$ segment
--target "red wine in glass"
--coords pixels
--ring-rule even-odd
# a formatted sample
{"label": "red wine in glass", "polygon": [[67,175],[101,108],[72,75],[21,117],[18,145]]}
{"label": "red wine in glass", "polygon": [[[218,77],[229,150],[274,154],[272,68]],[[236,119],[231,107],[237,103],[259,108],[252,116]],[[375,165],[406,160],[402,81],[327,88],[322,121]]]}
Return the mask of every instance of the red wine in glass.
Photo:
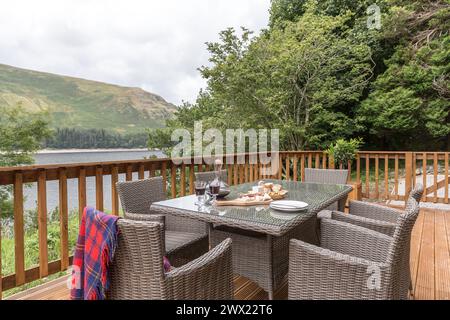
{"label": "red wine in glass", "polygon": [[203,205],[205,200],[206,184],[206,182],[202,181],[195,181],[194,187],[196,196],[197,196],[197,200],[196,204],[199,205]]}
{"label": "red wine in glass", "polygon": [[201,186],[196,186],[195,188],[195,192],[196,196],[204,196],[206,191],[206,185],[199,185]]}
{"label": "red wine in glass", "polygon": [[209,187],[211,195],[213,195],[214,199],[214,201],[219,194],[220,190],[220,181],[217,179],[216,179],[210,183]]}

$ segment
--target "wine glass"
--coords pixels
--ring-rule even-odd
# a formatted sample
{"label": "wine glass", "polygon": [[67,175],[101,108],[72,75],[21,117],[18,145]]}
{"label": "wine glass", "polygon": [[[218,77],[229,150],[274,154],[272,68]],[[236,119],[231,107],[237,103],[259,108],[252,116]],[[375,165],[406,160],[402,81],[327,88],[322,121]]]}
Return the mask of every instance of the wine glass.
{"label": "wine glass", "polygon": [[195,193],[197,197],[197,201],[195,204],[200,206],[204,206],[203,205],[205,201],[206,183],[205,181],[195,181],[194,184],[195,189]]}
{"label": "wine glass", "polygon": [[213,199],[213,201],[216,201],[218,194],[219,196],[220,188],[220,180],[216,177],[211,183],[210,181],[209,188],[210,194],[212,195]]}

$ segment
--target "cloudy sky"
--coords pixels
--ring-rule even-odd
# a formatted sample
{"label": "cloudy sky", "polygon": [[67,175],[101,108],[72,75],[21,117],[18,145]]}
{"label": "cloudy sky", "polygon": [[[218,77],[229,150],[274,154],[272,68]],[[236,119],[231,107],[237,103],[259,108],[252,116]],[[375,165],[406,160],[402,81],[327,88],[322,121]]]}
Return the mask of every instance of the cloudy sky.
{"label": "cloudy sky", "polygon": [[0,13],[0,63],[31,69],[101,81],[127,86],[136,86],[163,96],[166,100],[178,104],[183,100],[194,101],[199,89],[205,85],[197,70],[199,66],[207,64],[208,56],[204,42],[218,40],[218,32],[230,26],[237,28],[243,26],[258,31],[267,25],[270,0],[57,0],[17,0],[2,2]]}

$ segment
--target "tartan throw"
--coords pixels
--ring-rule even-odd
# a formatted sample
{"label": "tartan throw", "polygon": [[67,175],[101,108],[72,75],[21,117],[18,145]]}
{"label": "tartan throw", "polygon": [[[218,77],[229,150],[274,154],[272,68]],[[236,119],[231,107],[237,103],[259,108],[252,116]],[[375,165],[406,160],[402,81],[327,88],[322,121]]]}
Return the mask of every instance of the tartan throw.
{"label": "tartan throw", "polygon": [[117,216],[109,215],[90,207],[86,207],[83,212],[78,238],[73,261],[71,296],[71,300],[105,300],[105,291],[109,288],[108,269],[113,257],[117,245],[118,239]]}

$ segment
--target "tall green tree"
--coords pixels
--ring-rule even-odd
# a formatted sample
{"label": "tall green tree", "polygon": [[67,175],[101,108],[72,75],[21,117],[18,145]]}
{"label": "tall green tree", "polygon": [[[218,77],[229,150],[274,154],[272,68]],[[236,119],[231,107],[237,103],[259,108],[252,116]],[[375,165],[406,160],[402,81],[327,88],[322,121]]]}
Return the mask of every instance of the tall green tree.
{"label": "tall green tree", "polygon": [[254,38],[249,30],[243,29],[240,36],[231,28],[220,33],[221,42],[208,44],[211,66],[200,68],[200,72],[207,81],[207,89],[200,94],[195,105],[183,108],[178,114],[178,125],[192,125],[192,120],[203,120],[205,127],[228,128],[281,128],[282,147],[286,149],[321,148],[326,146],[337,138],[351,136],[356,128],[351,116],[353,106],[360,98],[372,73],[371,53],[368,46],[342,34],[349,31],[345,24],[352,14],[345,14],[333,17],[316,13],[315,3],[310,1],[305,12],[298,21],[285,23],[282,28],[277,27]]}
{"label": "tall green tree", "polygon": [[[13,108],[9,107],[0,107],[0,166],[14,166],[34,163],[32,154],[39,150],[44,139],[50,136],[51,132],[48,126],[48,122],[44,114],[36,114],[28,113],[20,104]],[[12,215],[12,206],[10,198],[10,188],[2,186],[0,186],[0,211],[2,216],[8,216]]]}

